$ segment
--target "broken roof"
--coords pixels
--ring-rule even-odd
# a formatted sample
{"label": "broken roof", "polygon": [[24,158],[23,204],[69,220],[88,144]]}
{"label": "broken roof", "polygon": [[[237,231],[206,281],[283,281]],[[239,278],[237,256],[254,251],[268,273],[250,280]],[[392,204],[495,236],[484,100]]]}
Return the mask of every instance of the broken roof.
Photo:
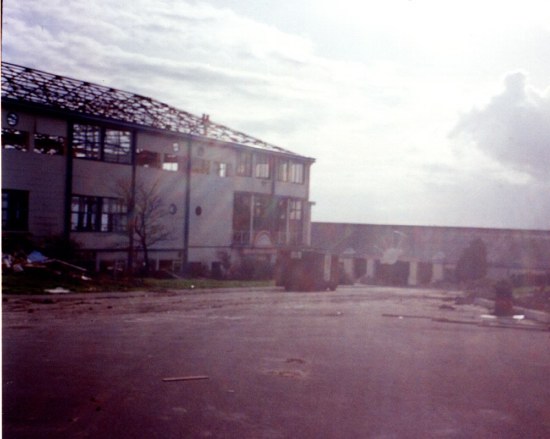
{"label": "broken roof", "polygon": [[200,117],[176,108],[151,98],[124,91],[13,64],[2,62],[2,100],[7,99],[22,102],[32,103],[60,110],[64,110],[99,117],[185,134],[195,135],[226,142],[288,154],[297,155],[297,154],[222,125],[211,122],[207,116]]}

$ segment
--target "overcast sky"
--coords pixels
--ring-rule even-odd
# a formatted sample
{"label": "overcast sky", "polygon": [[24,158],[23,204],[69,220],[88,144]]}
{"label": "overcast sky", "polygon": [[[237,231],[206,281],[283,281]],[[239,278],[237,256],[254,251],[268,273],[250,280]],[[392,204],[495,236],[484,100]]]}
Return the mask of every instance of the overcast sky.
{"label": "overcast sky", "polygon": [[363,223],[550,229],[550,4],[545,0],[500,1],[346,0],[207,0],[203,1],[165,0],[3,0],[3,60],[150,96],[198,115],[207,112],[212,120],[314,159],[311,183],[314,220]]}

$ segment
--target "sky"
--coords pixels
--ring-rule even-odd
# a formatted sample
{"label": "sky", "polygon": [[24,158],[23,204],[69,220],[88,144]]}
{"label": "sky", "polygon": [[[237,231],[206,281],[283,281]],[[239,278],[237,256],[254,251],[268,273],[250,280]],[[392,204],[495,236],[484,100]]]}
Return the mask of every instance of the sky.
{"label": "sky", "polygon": [[195,114],[209,114],[211,120],[305,156],[316,158],[310,177],[313,221],[415,225],[539,229],[550,229],[550,3],[543,0],[506,1],[364,0],[203,0],[70,0],[3,0],[2,57],[6,61],[149,96]]}

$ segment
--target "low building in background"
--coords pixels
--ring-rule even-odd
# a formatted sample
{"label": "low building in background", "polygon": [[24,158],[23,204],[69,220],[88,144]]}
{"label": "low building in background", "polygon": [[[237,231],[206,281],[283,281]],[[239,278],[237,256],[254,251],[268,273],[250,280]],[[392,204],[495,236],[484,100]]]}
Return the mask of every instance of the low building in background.
{"label": "low building in background", "polygon": [[486,264],[486,276],[495,279],[510,278],[520,283],[550,283],[550,231],[450,227],[387,225],[333,223],[312,222],[312,246],[339,254],[343,272],[350,283],[359,280],[367,282],[396,285],[425,285],[444,282],[459,282],[456,268],[468,249],[476,242],[483,245],[481,258]]}
{"label": "low building in background", "polygon": [[[188,267],[198,273],[207,270],[233,270],[244,266],[252,260],[272,264],[278,248],[310,244],[310,221],[309,176],[313,159],[299,155],[211,121],[207,115],[199,117],[147,97],[4,62],[2,68],[2,226],[4,237],[30,236],[34,238],[61,236],[78,242],[83,257],[94,269],[143,263],[144,249],[139,237],[128,234],[129,225],[141,220],[149,221],[148,254],[154,268],[179,272]],[[151,216],[139,219],[140,194],[151,202],[143,206]]]}

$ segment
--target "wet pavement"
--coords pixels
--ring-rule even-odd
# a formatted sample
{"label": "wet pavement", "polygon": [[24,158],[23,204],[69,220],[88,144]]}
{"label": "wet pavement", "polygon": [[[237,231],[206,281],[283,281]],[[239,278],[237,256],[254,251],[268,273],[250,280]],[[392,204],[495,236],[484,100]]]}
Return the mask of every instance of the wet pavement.
{"label": "wet pavement", "polygon": [[525,320],[482,318],[484,307],[454,304],[455,292],[354,286],[323,293],[288,293],[275,288],[179,292],[3,297],[3,433],[5,438],[107,438],[202,438],[550,438],[550,334],[548,328]]}

